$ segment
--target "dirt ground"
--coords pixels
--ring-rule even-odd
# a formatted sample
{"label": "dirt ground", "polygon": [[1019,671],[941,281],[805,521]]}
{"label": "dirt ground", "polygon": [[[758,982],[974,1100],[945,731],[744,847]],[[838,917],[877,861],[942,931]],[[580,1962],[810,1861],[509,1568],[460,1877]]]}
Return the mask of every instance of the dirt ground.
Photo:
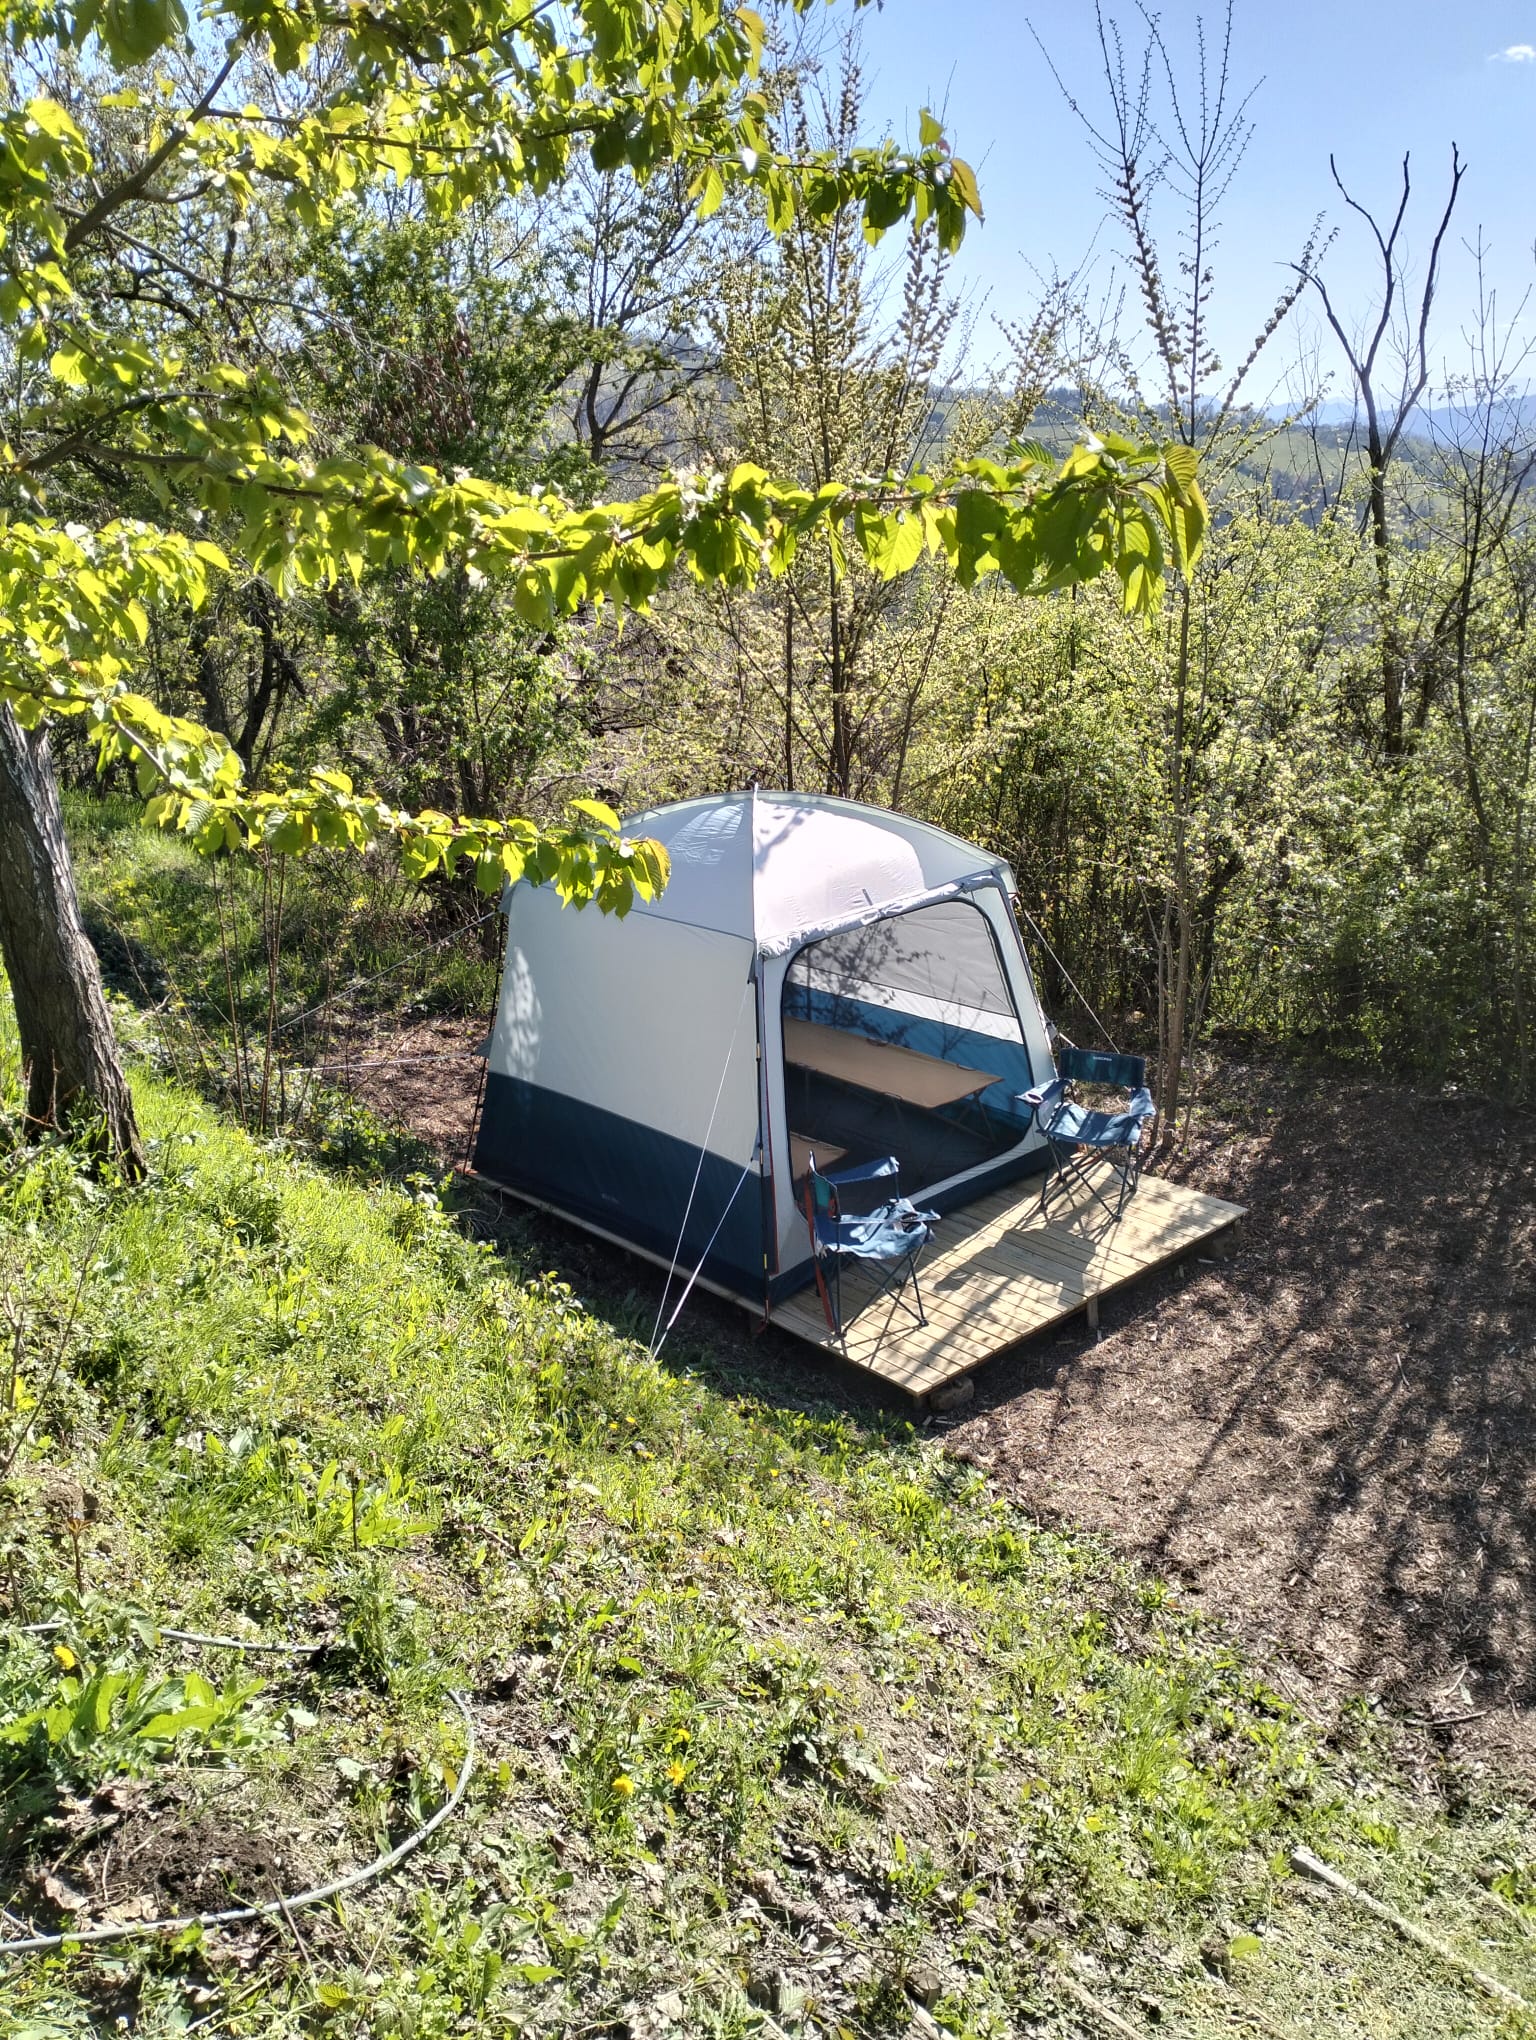
{"label": "dirt ground", "polygon": [[415,1133],[448,1166],[466,1165],[477,1113],[483,1064],[477,1055],[488,1034],[487,1020],[431,1014],[391,1033],[378,1026],[357,1029],[327,1050],[332,1080],[368,1104],[383,1119]]}
{"label": "dirt ground", "polygon": [[[1156,1171],[1248,1207],[1236,1256],[1218,1264],[1193,1259],[1106,1299],[1097,1338],[1077,1323],[1003,1355],[976,1376],[976,1402],[947,1427],[949,1450],[982,1468],[1032,1515],[1097,1531],[1256,1645],[1298,1702],[1323,1720],[1351,1693],[1377,1694],[1426,1743],[1536,1777],[1536,1119],[1454,1094],[1426,1096],[1334,1071],[1225,1057],[1210,1077],[1187,1143]],[[792,1399],[831,1393],[866,1402],[870,1390],[778,1333],[750,1340],[741,1315],[704,1297],[688,1305],[695,1332]],[[479,1066],[462,1061],[369,1077],[368,1096],[460,1160]],[[535,1229],[550,1261],[588,1291],[649,1293],[654,1271],[555,1224]],[[434,1023],[431,1048],[463,1047],[478,1028]]]}
{"label": "dirt ground", "polygon": [[952,1442],[1034,1512],[1102,1531],[1293,1668],[1293,1691],[1323,1712],[1348,1692],[1376,1693],[1439,1741],[1536,1768],[1536,1115],[1516,1118],[1482,1101],[1420,1096],[1356,1078],[1227,1061],[1184,1151],[1163,1172],[1248,1207],[1238,1253],[1229,1263],[1189,1264],[1107,1300],[1099,1340],[1077,1336],[1022,1348],[979,1377],[977,1403]]}

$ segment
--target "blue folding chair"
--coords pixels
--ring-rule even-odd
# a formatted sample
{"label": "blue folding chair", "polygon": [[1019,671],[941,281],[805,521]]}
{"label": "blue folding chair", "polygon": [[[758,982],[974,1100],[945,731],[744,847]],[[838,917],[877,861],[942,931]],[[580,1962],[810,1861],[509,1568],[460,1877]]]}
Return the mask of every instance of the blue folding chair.
{"label": "blue folding chair", "polygon": [[[1044,1213],[1052,1197],[1076,1182],[1083,1184],[1113,1220],[1118,1220],[1138,1185],[1146,1131],[1157,1111],[1145,1081],[1146,1065],[1144,1057],[1085,1050],[1067,1044],[1057,1051],[1057,1076],[1052,1082],[1023,1094],[1024,1101],[1033,1106],[1052,1157],[1041,1188],[1041,1209]],[[1077,1101],[1076,1087],[1080,1082],[1118,1088],[1131,1094],[1119,1110],[1109,1111],[1085,1106]],[[1096,1162],[1106,1162],[1118,1190],[1112,1202],[1090,1172]]]}
{"label": "blue folding chair", "polygon": [[[927,1321],[917,1277],[917,1256],[930,1240],[939,1214],[920,1210],[899,1193],[899,1165],[893,1156],[834,1174],[819,1171],[811,1153],[804,1181],[804,1205],[812,1244],[816,1282],[830,1328],[846,1355],[847,1347],[842,1295],[842,1270],[846,1261],[870,1266],[876,1285],[852,1315],[857,1316],[884,1297],[892,1298],[884,1331],[899,1308],[923,1327]],[[871,1196],[884,1198],[871,1209],[848,1211],[849,1201],[856,1205]]]}

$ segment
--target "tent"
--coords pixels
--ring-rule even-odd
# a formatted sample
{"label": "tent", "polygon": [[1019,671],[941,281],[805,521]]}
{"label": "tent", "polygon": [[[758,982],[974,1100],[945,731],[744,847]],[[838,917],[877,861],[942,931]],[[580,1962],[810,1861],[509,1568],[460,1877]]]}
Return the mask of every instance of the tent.
{"label": "tent", "polygon": [[518,883],[506,892],[507,948],[474,1161],[481,1175],[618,1243],[692,1272],[710,1288],[765,1310],[813,1278],[800,1186],[810,1150],[829,1168],[895,1153],[904,1193],[943,1211],[1045,1165],[1045,1147],[1021,1094],[1054,1074],[1048,1035],[1014,917],[1009,867],[959,838],[897,815],[832,798],[750,792],[686,801],[627,818],[626,832],[660,839],[673,869],[665,894],[619,921],[563,908],[553,891]]}

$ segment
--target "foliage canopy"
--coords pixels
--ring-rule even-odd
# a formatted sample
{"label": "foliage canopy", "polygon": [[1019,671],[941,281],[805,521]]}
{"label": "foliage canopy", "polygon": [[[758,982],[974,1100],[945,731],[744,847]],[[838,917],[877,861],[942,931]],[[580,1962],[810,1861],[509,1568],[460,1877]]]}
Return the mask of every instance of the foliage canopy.
{"label": "foliage canopy", "polygon": [[[28,726],[54,715],[84,715],[104,757],[134,758],[153,821],[185,831],[207,852],[263,844],[284,852],[394,838],[414,876],[470,859],[486,891],[522,874],[621,912],[666,882],[659,851],[621,838],[612,809],[587,802],[569,828],[398,809],[331,771],[255,789],[227,740],[198,723],[165,715],[130,683],[156,601],[200,605],[233,557],[280,588],[335,585],[392,567],[507,579],[518,615],[534,627],[602,602],[641,610],[674,571],[737,588],[786,571],[807,539],[824,536],[839,567],[854,553],[888,578],[940,554],[964,585],[995,571],[1023,592],[1047,592],[1115,570],[1129,610],[1155,611],[1169,562],[1182,570],[1198,550],[1206,519],[1191,455],[1129,440],[1094,441],[1062,462],[1040,445],[963,463],[946,476],[849,476],[813,489],[780,484],[756,466],[673,476],[635,501],[593,505],[397,460],[377,449],[326,457],[276,364],[231,360],[176,318],[166,279],[212,303],[230,288],[206,251],[261,209],[309,230],[407,184],[442,215],[489,196],[550,189],[584,150],[598,169],[683,167],[701,215],[750,186],[775,232],[858,206],[870,239],[908,221],[951,249],[980,207],[973,175],[926,112],[915,151],[891,143],[796,155],[776,147],[760,80],[764,28],[750,9],[701,0],[685,8],[641,0],[490,0],[370,7],[217,0],[194,28],[178,0],[7,8],[14,91],[0,119],[0,318],[21,365],[26,400],[0,458],[0,695]],[[78,470],[124,476],[153,513],[84,524],[53,512]]]}

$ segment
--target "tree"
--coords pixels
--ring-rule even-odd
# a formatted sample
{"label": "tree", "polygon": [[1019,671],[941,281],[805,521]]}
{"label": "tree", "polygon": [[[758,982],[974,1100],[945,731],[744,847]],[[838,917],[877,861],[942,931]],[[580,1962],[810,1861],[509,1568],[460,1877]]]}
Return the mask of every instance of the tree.
{"label": "tree", "polygon": [[[1345,357],[1364,416],[1367,493],[1366,519],[1377,591],[1381,745],[1388,757],[1401,755],[1405,745],[1405,700],[1413,664],[1398,617],[1394,578],[1393,527],[1389,504],[1389,477],[1398,448],[1429,383],[1429,325],[1439,278],[1439,261],[1466,167],[1453,143],[1448,195],[1433,241],[1416,307],[1411,306],[1400,239],[1412,192],[1409,156],[1402,160],[1400,201],[1386,231],[1372,212],[1349,193],[1331,155],[1329,171],[1346,205],[1366,222],[1381,264],[1381,299],[1365,333],[1357,337],[1346,328],[1321,275],[1305,268],[1297,273],[1318,293],[1329,325]],[[1387,368],[1382,349],[1398,340],[1392,388],[1383,386]],[[1414,721],[1420,729],[1428,712],[1429,695],[1421,693]]]}
{"label": "tree", "polygon": [[[1115,569],[1133,608],[1155,605],[1167,551],[1181,564],[1198,545],[1205,513],[1189,466],[1126,440],[1076,454],[1059,469],[1037,453],[1008,466],[971,462],[951,476],[830,481],[818,490],[776,484],[758,467],[669,479],[634,502],[590,506],[401,460],[380,449],[323,457],[277,366],[244,365],[188,346],[174,307],[228,295],[215,255],[260,207],[308,232],[407,184],[441,217],[496,194],[552,190],[584,147],[598,171],[626,168],[643,181],[679,167],[705,217],[735,188],[751,189],[775,232],[858,205],[872,237],[907,219],[953,248],[979,204],[973,176],[929,117],[917,150],[885,145],[795,159],[775,149],[757,79],[763,27],[748,9],[708,0],[681,9],[652,0],[398,0],[334,13],[320,0],[214,0],[194,32],[179,0],[59,0],[12,11],[12,94],[0,119],[0,311],[24,387],[14,435],[0,458],[0,699],[24,730],[65,714],[83,715],[103,757],[134,760],[155,822],[183,830],[209,854],[262,843],[279,852],[392,839],[411,876],[469,861],[486,891],[522,875],[617,912],[666,883],[657,846],[625,840],[613,812],[589,801],[569,828],[398,809],[334,771],[253,786],[238,753],[214,730],[161,712],[130,685],[155,602],[201,603],[234,558],[281,590],[332,585],[399,568],[505,578],[518,616],[537,627],[597,601],[642,608],[675,569],[735,587],[787,569],[808,539],[848,544],[890,576],[932,550],[966,580],[996,569],[1021,588],[1044,589]],[[49,995],[22,1023],[63,1098],[101,1105],[99,1071],[73,1053],[85,1030],[49,1028],[51,1011],[85,1012],[94,992],[77,949],[55,942]],[[66,526],[51,515],[49,497],[83,469],[148,491],[155,513]],[[7,771],[0,810],[36,855],[47,833],[36,803],[46,758],[33,746],[34,773]],[[0,927],[14,997],[35,998],[34,931],[7,906]],[[73,886],[56,845],[60,877],[47,913],[67,918]],[[118,1124],[110,1136],[131,1167],[134,1142]],[[232,549],[204,535],[227,520]]]}
{"label": "tree", "polygon": [[[326,450],[345,454],[376,445],[401,462],[473,474],[500,485],[557,487],[586,500],[602,479],[585,446],[548,431],[551,407],[589,354],[589,334],[553,286],[541,246],[507,207],[479,203],[445,222],[402,200],[382,218],[351,218],[320,237],[309,271],[315,308],[298,363],[299,388]],[[517,615],[510,586],[454,565],[432,577],[404,566],[369,575],[361,587],[329,587],[301,602],[301,627],[342,681],[340,699],[325,704],[320,724],[335,756],[353,773],[377,770],[381,749],[390,784],[406,801],[491,815],[523,795],[534,768],[580,741],[579,637],[570,625],[529,624]]]}
{"label": "tree", "polygon": [[[582,359],[569,378],[559,408],[570,443],[583,449],[596,470],[611,478],[652,478],[683,457],[682,428],[690,400],[716,369],[700,339],[709,309],[716,299],[736,235],[721,230],[747,209],[738,198],[730,213],[703,219],[681,167],[642,185],[630,172],[596,172],[588,161],[578,165],[555,206],[536,226],[541,259],[560,277],[562,308],[582,334]],[[761,238],[755,226],[744,229],[747,240]]]}
{"label": "tree", "polygon": [[27,1089],[26,1117],[34,1126],[60,1122],[84,1108],[100,1122],[92,1129],[130,1177],[142,1175],[144,1161],[128,1088],[117,1057],[112,1025],[79,908],[45,731],[25,733],[8,707],[0,711],[0,939],[13,989]]}
{"label": "tree", "polygon": [[[1158,17],[1137,2],[1147,30],[1139,67],[1128,69],[1120,31],[1098,0],[1095,7],[1108,117],[1097,126],[1061,86],[1085,128],[1127,245],[1136,291],[1152,339],[1145,373],[1126,349],[1110,345],[1113,385],[1084,392],[1088,418],[1107,416],[1133,430],[1168,431],[1178,443],[1172,458],[1192,477],[1200,463],[1222,478],[1250,456],[1270,425],[1243,404],[1243,390],[1259,358],[1303,291],[1317,260],[1316,232],[1295,265],[1296,275],[1235,369],[1224,366],[1211,339],[1214,263],[1222,205],[1245,156],[1253,128],[1249,110],[1254,88],[1240,95],[1233,76],[1234,0],[1226,0],[1215,37],[1196,19],[1196,62],[1182,88]],[[1159,669],[1166,708],[1160,748],[1171,844],[1167,867],[1155,880],[1158,1036],[1157,1095],[1166,1133],[1174,1130],[1188,1060],[1204,1015],[1209,973],[1201,969],[1202,931],[1236,869],[1227,853],[1202,859],[1199,845],[1221,839],[1202,829],[1197,812],[1207,750],[1222,729],[1212,670],[1201,652],[1209,643],[1191,563],[1178,577],[1166,630],[1146,637],[1146,658]],[[1169,281],[1155,217],[1159,192],[1171,198],[1179,214],[1177,271]]]}
{"label": "tree", "polygon": [[[828,221],[796,220],[768,253],[738,264],[724,280],[713,321],[725,387],[734,394],[721,429],[750,460],[777,462],[814,491],[848,474],[900,474],[931,457],[940,439],[943,406],[933,387],[956,316],[932,233],[912,237],[903,271],[879,270],[854,207]],[[748,672],[773,722],[755,733],[763,756],[775,754],[783,783],[861,799],[884,787],[898,798],[902,765],[921,691],[929,676],[943,602],[922,602],[919,576],[889,577],[819,545],[807,548],[764,600],[721,596],[714,606],[734,664]],[[825,75],[800,69],[789,75],[777,121],[785,149],[798,156],[853,148],[862,115],[858,50],[849,42]],[[899,292],[898,308],[887,314],[881,300]]]}

